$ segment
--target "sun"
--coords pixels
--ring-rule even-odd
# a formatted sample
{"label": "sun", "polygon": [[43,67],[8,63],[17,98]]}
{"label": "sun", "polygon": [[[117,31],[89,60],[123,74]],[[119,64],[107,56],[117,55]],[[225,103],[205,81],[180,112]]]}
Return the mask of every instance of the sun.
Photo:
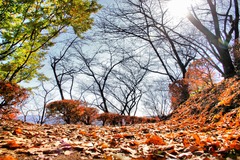
{"label": "sun", "polygon": [[176,18],[181,18],[186,17],[190,8],[193,3],[193,0],[169,0],[167,3],[168,14],[169,12],[170,14],[170,15]]}

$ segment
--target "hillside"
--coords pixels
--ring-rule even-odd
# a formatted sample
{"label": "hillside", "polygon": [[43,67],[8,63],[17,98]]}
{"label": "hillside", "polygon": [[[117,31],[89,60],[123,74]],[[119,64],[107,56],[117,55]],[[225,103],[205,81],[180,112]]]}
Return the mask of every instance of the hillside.
{"label": "hillside", "polygon": [[72,159],[70,160],[85,159],[127,160],[144,160],[173,159],[202,159],[206,160],[213,159],[240,159],[240,83],[239,78],[232,78],[217,84],[214,88],[210,88],[201,92],[196,95],[191,97],[176,110],[172,114],[168,120],[157,123],[139,124],[131,126],[119,126],[113,127],[107,126],[103,127],[79,125],[36,125],[19,121],[0,120],[0,160],[31,160],[35,159],[44,160],[50,159],[57,160]]}
{"label": "hillside", "polygon": [[240,111],[240,80],[237,76],[223,81],[215,85],[213,88],[209,88],[189,98],[186,102],[181,105],[174,111],[170,117],[170,121],[178,121],[181,123],[186,123],[190,122],[196,124],[207,124],[216,123],[220,124],[224,123],[224,125],[239,125]]}

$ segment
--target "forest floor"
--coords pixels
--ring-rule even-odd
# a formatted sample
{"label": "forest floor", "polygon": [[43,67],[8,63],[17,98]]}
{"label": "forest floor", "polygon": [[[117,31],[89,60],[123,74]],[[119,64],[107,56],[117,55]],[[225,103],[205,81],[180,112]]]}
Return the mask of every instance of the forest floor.
{"label": "forest floor", "polygon": [[217,159],[240,160],[240,79],[236,77],[224,81],[215,85],[215,87],[207,89],[191,97],[170,115],[169,119],[156,123],[138,124],[130,126],[105,126],[101,127],[97,126],[75,125],[39,125],[10,120],[0,120],[0,160],[85,160],[93,159],[118,160],[132,160],[191,159],[199,159],[206,160]]}

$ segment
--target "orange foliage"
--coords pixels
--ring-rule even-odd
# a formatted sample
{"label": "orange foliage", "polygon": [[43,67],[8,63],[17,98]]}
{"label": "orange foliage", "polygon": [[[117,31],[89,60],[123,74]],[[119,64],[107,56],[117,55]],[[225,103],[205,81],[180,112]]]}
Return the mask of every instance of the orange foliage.
{"label": "orange foliage", "polygon": [[106,112],[99,114],[97,118],[98,120],[102,121],[102,124],[104,127],[107,122],[108,120],[109,122],[109,118],[108,114],[110,113],[104,113]]}
{"label": "orange foliage", "polygon": [[47,107],[47,115],[50,116],[57,116],[61,115],[61,118],[68,124],[72,123],[76,123],[80,120],[78,120],[79,116],[79,113],[77,109],[81,104],[81,102],[76,100],[58,100],[60,101],[55,101],[48,104],[47,103],[46,109]]}
{"label": "orange foliage", "polygon": [[1,108],[4,106],[10,106],[15,105],[15,106],[24,101],[28,96],[28,91],[26,89],[22,88],[18,85],[13,83],[2,81],[0,81],[0,96],[2,101],[0,105],[0,109]]}
{"label": "orange foliage", "polygon": [[13,106],[16,106],[20,104],[29,97],[27,89],[21,88],[18,84],[2,81],[0,79],[0,117],[3,118],[8,119],[12,119],[16,118],[18,111],[15,107],[14,109]]}
{"label": "orange foliage", "polygon": [[19,109],[8,107],[10,108],[0,109],[0,117],[4,119],[16,119],[18,114],[19,114]]}
{"label": "orange foliage", "polygon": [[102,121],[103,125],[103,126],[107,124],[114,125],[118,125],[122,123],[123,116],[120,115],[115,113],[101,113],[98,117],[97,119],[101,121]]}
{"label": "orange foliage", "polygon": [[80,121],[87,125],[93,124],[92,123],[95,119],[96,121],[96,119],[98,115],[98,109],[91,107],[79,106],[77,109],[80,111],[79,114],[80,117],[79,118]]}
{"label": "orange foliage", "polygon": [[98,111],[96,108],[88,107],[86,102],[82,102],[77,100],[58,100],[60,101],[55,101],[48,104],[47,103],[46,109],[47,107],[47,114],[49,117],[52,116],[61,116],[61,117],[67,124],[74,123],[82,122],[85,124],[90,124],[96,119]]}
{"label": "orange foliage", "polygon": [[188,86],[188,82],[184,79],[180,80],[178,80],[169,85],[169,90],[171,97],[171,104],[172,102],[171,106],[173,110],[177,108],[180,104],[186,101],[189,97]]}
{"label": "orange foliage", "polygon": [[202,90],[210,85],[213,85],[213,81],[214,71],[213,67],[204,59],[202,58],[194,61],[190,64],[186,73],[186,77],[185,79],[189,84],[189,88],[188,88],[190,93],[197,93],[197,92]]}

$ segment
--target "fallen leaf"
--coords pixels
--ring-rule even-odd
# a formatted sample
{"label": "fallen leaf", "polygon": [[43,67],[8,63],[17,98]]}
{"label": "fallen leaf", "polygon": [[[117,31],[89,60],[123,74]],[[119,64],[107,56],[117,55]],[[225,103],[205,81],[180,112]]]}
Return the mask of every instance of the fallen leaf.
{"label": "fallen leaf", "polygon": [[199,136],[197,135],[199,134],[192,134],[193,138],[195,139],[195,143],[200,146],[201,146],[201,140]]}
{"label": "fallen leaf", "polygon": [[190,142],[185,138],[183,138],[183,144],[185,148],[186,146],[186,148],[190,146]]}
{"label": "fallen leaf", "polygon": [[19,148],[20,146],[21,145],[17,144],[15,140],[9,140],[11,141],[7,141],[6,148],[13,149]]}
{"label": "fallen leaf", "polygon": [[1,157],[0,156],[0,160],[17,160],[17,159],[9,155]]}
{"label": "fallen leaf", "polygon": [[194,155],[190,152],[186,152],[188,153],[182,153],[178,155],[178,158],[185,159],[189,159]]}
{"label": "fallen leaf", "polygon": [[131,154],[136,154],[137,152],[137,151],[132,149],[128,147],[121,147],[121,151],[124,153]]}
{"label": "fallen leaf", "polygon": [[230,147],[229,145],[230,149],[234,149],[240,151],[240,144],[238,140],[234,140],[230,145]]}
{"label": "fallen leaf", "polygon": [[165,145],[166,144],[163,139],[163,138],[160,137],[156,135],[152,135],[151,137],[147,139],[145,143],[148,144],[161,145]]}
{"label": "fallen leaf", "polygon": [[110,147],[109,146],[107,143],[103,143],[101,146],[103,149]]}
{"label": "fallen leaf", "polygon": [[68,150],[64,152],[64,155],[69,155],[73,153],[73,151],[70,151]]}
{"label": "fallen leaf", "polygon": [[188,147],[188,150],[193,153],[194,152],[199,150],[199,147],[195,145],[192,145]]}
{"label": "fallen leaf", "polygon": [[15,135],[22,134],[23,133],[22,129],[18,128],[16,128],[13,133]]}

